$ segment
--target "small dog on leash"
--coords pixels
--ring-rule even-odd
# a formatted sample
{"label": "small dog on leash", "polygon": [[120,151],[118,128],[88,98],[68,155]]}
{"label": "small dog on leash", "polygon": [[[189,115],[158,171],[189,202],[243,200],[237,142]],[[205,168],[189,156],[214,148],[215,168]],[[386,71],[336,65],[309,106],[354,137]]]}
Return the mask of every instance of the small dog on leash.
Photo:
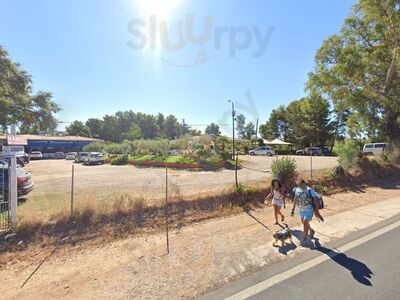
{"label": "small dog on leash", "polygon": [[278,231],[280,230],[276,230],[273,234],[274,241],[272,245],[275,247],[279,247],[277,244],[279,240],[281,243],[281,247],[283,247],[286,243],[287,239],[288,241],[289,239],[290,243],[293,243],[292,239],[292,235],[288,226],[287,224],[285,228],[285,229]]}

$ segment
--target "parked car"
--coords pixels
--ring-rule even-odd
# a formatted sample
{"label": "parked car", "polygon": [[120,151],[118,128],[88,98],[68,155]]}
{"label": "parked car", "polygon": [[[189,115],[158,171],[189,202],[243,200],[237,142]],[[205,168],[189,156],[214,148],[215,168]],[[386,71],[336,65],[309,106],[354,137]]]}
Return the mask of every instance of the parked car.
{"label": "parked car", "polygon": [[78,152],[75,158],[75,162],[79,163],[84,162],[84,159],[89,156],[89,153],[87,152]]}
{"label": "parked car", "polygon": [[[28,194],[33,190],[34,186],[32,179],[31,174],[24,169],[24,168],[17,164],[16,175],[17,173],[17,188],[18,198],[22,198]],[[8,161],[0,159],[0,196],[8,195],[8,191],[9,187],[8,180],[9,176],[8,171],[9,167],[8,166]]]}
{"label": "parked car", "polygon": [[263,146],[249,151],[249,154],[253,156],[260,155],[264,155],[271,156],[275,155],[275,152],[271,147],[267,146]]}
{"label": "parked car", "polygon": [[65,159],[65,153],[63,152],[57,152],[54,154],[54,158],[57,159]]}
{"label": "parked car", "polygon": [[308,147],[304,149],[304,153],[305,155],[318,156],[322,156],[323,154],[323,152],[321,148],[319,147]]}
{"label": "parked car", "polygon": [[32,151],[29,156],[30,156],[30,160],[42,160],[43,158],[43,154],[39,151]]}
{"label": "parked car", "polygon": [[88,156],[84,158],[84,165],[100,164],[104,164],[104,157],[102,153],[96,152],[90,152]]}
{"label": "parked car", "polygon": [[68,152],[65,157],[66,160],[75,160],[77,153],[75,152]]}
{"label": "parked car", "polygon": [[304,149],[300,149],[302,150],[296,150],[295,154],[298,155],[305,155],[305,153]]}
{"label": "parked car", "polygon": [[384,153],[386,146],[387,148],[387,143],[372,143],[368,144],[365,144],[363,148],[363,153],[367,155],[380,155]]}
{"label": "parked car", "polygon": [[324,156],[332,156],[332,152],[330,148],[326,147],[322,147],[321,150],[322,148],[322,152]]}

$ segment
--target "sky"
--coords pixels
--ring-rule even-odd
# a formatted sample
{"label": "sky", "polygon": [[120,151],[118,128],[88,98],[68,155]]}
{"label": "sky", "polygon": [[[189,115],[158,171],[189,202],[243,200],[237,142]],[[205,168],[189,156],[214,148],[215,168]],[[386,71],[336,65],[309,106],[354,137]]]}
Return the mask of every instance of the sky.
{"label": "sky", "polygon": [[[55,100],[63,109],[57,116],[59,121],[68,122],[113,114],[118,111],[131,110],[136,112],[172,114],[198,129],[204,129],[204,125],[213,122],[220,124],[230,123],[231,104],[227,102],[232,99],[238,113],[243,113],[249,121],[265,123],[272,109],[305,96],[304,86],[308,73],[314,68],[314,55],[325,39],[338,32],[356,0],[321,1],[317,0],[251,0],[83,0],[0,0],[0,44],[9,52],[10,56],[32,75],[34,90],[52,91]],[[222,129],[228,131],[229,127],[221,125]]]}

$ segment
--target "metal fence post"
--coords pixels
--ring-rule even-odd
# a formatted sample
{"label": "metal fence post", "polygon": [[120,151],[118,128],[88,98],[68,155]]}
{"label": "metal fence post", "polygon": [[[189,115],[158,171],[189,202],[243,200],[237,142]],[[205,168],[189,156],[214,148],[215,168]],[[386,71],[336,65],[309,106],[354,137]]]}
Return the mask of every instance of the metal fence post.
{"label": "metal fence post", "polygon": [[168,225],[169,221],[168,218],[168,164],[167,162],[165,166],[166,168],[166,186],[165,193],[166,191],[165,198],[165,209],[166,227],[166,236],[167,248],[167,252],[169,255],[169,229]]}
{"label": "metal fence post", "polygon": [[70,214],[71,218],[73,217],[74,203],[74,163],[72,166],[71,187],[71,191],[70,206]]}
{"label": "metal fence post", "polygon": [[310,175],[312,181],[313,179],[313,156],[311,150],[310,152]]}
{"label": "metal fence post", "polygon": [[[17,205],[18,201],[17,188],[17,180],[16,169],[17,167],[16,156],[14,155],[10,157],[9,163],[10,161],[9,170],[9,194],[8,192],[9,209],[10,217],[12,226],[15,228],[17,224]],[[16,135],[16,126],[14,123],[11,127],[11,133],[12,135]]]}

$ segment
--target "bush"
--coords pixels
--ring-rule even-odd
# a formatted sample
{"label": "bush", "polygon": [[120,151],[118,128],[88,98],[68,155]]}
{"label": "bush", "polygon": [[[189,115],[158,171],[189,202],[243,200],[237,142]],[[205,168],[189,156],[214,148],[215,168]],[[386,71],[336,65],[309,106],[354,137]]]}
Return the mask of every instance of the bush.
{"label": "bush", "polygon": [[83,148],[83,151],[88,152],[102,152],[104,148],[104,143],[96,142],[94,142],[87,145]]}
{"label": "bush", "polygon": [[128,155],[124,155],[120,156],[112,160],[111,165],[127,165],[129,163],[129,159]]}
{"label": "bush", "polygon": [[291,158],[288,158],[284,157],[273,162],[271,166],[271,170],[274,178],[278,178],[277,179],[283,183],[281,184],[287,185],[292,184],[295,179],[297,175],[297,165],[295,159]]}
{"label": "bush", "polygon": [[335,146],[335,151],[337,154],[339,158],[338,159],[339,165],[343,167],[346,170],[348,170],[354,166],[357,162],[358,157],[360,152],[359,147],[355,141],[351,140],[347,140],[342,142],[338,142]]}

